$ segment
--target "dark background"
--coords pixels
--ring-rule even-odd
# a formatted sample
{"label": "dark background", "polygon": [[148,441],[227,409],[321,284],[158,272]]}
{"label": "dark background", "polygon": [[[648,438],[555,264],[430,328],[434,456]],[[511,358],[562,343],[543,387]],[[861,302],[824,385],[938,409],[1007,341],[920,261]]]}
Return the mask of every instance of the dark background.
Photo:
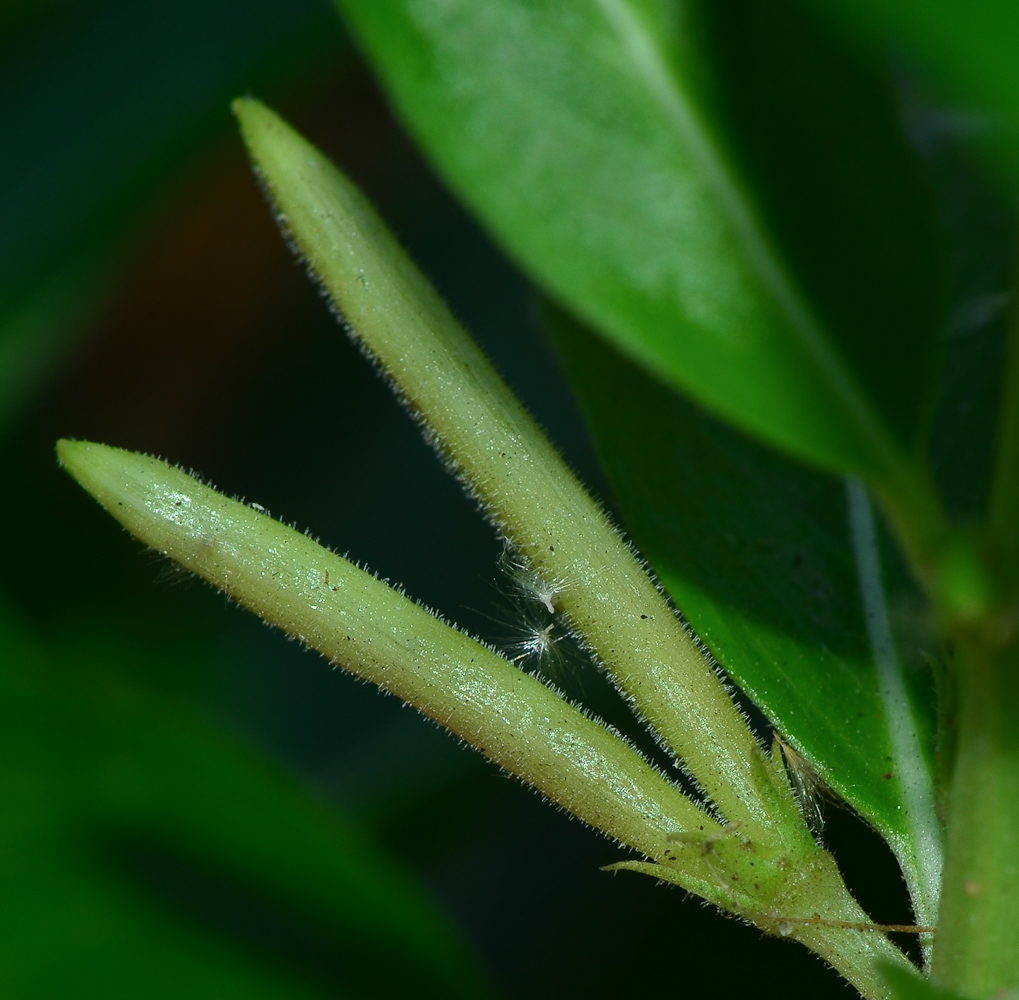
{"label": "dark background", "polygon": [[[853,994],[803,949],[767,939],[640,875],[600,873],[618,848],[545,804],[409,709],[338,672],[141,550],[55,464],[53,442],[68,435],[159,454],[311,531],[478,635],[500,642],[512,634],[497,569],[499,541],[335,322],[280,238],[248,168],[228,110],[228,98],[246,92],[265,99],[352,174],[595,493],[612,506],[581,423],[542,335],[532,288],[448,195],[400,129],[328,5],[303,0],[125,3],[55,0],[11,6],[0,15],[0,127],[4,127],[0,203],[0,363],[4,548],[0,593],[5,615],[46,661],[47,692],[84,692],[58,711],[40,694],[30,742],[0,735],[8,781],[30,765],[42,776],[30,796],[9,796],[0,818],[13,831],[25,810],[67,793],[61,776],[88,747],[70,744],[67,718],[110,711],[129,719],[135,699],[177,706],[276,764],[426,886],[477,957],[495,992],[508,997],[636,994],[668,991],[790,998]],[[321,996],[389,995],[340,936],[307,932],[280,899],[175,852],[142,851],[109,820],[98,877],[128,881],[141,899],[207,931],[208,947],[239,951],[241,960]],[[117,995],[118,986],[70,961],[66,981],[46,971],[70,945],[65,937],[23,929],[63,925],[62,899],[17,872],[47,868],[48,840],[9,835],[0,850],[0,993],[22,996]],[[910,919],[893,863],[876,838],[842,810],[830,809],[828,837],[876,919]],[[166,970],[126,946],[110,953],[127,995],[157,995]],[[619,724],[635,729],[592,671],[574,663],[559,682]],[[183,954],[179,972],[199,996],[217,989]],[[30,660],[0,648],[0,672],[14,679],[34,669]],[[409,974],[399,991],[421,996],[435,988]],[[87,893],[74,920],[90,920]],[[38,747],[57,748],[37,768]]]}

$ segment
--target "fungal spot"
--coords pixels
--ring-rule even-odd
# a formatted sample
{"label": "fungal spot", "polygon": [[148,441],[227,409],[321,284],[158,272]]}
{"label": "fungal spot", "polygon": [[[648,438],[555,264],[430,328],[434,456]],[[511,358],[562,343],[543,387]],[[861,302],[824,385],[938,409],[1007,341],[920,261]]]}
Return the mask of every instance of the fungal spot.
{"label": "fungal spot", "polygon": [[980,882],[970,880],[964,881],[964,890],[967,895],[972,898],[978,898],[982,893],[982,886]]}

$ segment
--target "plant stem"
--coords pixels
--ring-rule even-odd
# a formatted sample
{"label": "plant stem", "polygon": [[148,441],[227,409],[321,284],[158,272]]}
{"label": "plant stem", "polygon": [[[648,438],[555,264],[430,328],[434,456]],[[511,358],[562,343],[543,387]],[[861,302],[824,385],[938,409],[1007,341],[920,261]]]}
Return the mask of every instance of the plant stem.
{"label": "plant stem", "polygon": [[997,576],[998,597],[992,612],[962,626],[954,674],[958,714],[955,734],[955,762],[952,780],[945,877],[932,975],[936,982],[972,997],[996,997],[1019,987],[1019,922],[1016,918],[1016,902],[1019,898],[1019,689],[1019,599],[1019,348],[1019,310],[1013,301],[1009,324],[995,464],[988,514],[987,559]]}
{"label": "plant stem", "polygon": [[805,825],[777,787],[765,753],[732,702],[718,676],[620,536],[355,187],[328,160],[263,105],[247,100],[234,103],[250,152],[295,243],[360,342],[382,366],[435,445],[480,502],[510,545],[544,581],[561,581],[554,604],[605,667],[632,705],[687,767],[712,802],[729,821],[748,824],[759,838],[809,840]]}
{"label": "plant stem", "polygon": [[1019,302],[1015,299],[1019,291],[1019,259],[1017,259],[1005,352],[1005,364],[1001,395],[1001,404],[996,445],[996,456],[989,508],[989,525],[1004,553],[1013,566],[1019,546]]}
{"label": "plant stem", "polygon": [[995,998],[1019,986],[1019,920],[1015,917],[1019,890],[1019,702],[1019,641],[999,649],[970,636],[959,641],[957,652],[958,715],[956,760],[952,783],[945,874],[931,976],[937,984],[974,998]]}

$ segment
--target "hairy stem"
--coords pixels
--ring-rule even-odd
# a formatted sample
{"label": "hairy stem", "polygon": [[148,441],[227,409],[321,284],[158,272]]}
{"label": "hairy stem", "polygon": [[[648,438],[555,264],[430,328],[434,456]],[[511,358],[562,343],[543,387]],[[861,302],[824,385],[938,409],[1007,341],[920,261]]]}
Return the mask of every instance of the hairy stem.
{"label": "hairy stem", "polygon": [[944,884],[931,976],[937,984],[976,998],[1004,997],[1019,989],[1019,924],[1015,911],[1019,890],[1019,727],[1015,724],[1019,708],[1019,643],[1013,641],[1003,648],[989,648],[986,643],[968,638],[958,642],[958,673],[959,705],[956,761],[952,784]]}

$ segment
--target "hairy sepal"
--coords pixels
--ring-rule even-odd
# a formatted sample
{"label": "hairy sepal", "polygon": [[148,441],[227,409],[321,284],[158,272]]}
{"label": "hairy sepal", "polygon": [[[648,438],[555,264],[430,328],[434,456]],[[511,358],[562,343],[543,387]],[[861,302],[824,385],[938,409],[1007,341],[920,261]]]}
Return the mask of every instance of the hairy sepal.
{"label": "hairy sepal", "polygon": [[642,718],[681,761],[722,817],[753,826],[758,838],[805,842],[810,836],[795,810],[786,813],[782,790],[774,785],[762,749],[735,707],[715,671],[626,544],[357,189],[324,156],[263,105],[245,99],[234,104],[250,153],[287,232],[359,343],[378,363],[432,440],[503,535],[524,567],[538,579],[565,581],[554,604]]}
{"label": "hairy sepal", "polygon": [[[264,619],[320,652],[331,662],[395,694],[578,817],[651,858],[662,856],[676,832],[717,831],[717,823],[607,728],[582,714],[549,688],[473,638],[448,625],[416,603],[301,532],[203,484],[184,471],[152,457],[92,443],[60,441],[57,452],[66,470],[138,539],[203,578]],[[703,895],[712,886],[708,866],[691,864],[686,888]]]}

